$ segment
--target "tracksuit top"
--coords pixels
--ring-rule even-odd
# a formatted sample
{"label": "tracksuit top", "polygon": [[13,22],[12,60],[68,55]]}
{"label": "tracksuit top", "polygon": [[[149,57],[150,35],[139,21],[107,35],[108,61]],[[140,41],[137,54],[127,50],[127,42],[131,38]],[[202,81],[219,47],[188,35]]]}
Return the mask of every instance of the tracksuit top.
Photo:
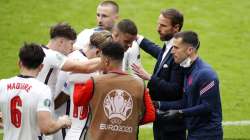
{"label": "tracksuit top", "polygon": [[188,130],[188,135],[193,136],[209,136],[222,135],[222,112],[220,95],[219,86],[219,81],[217,75],[214,71],[209,65],[205,63],[198,57],[190,67],[183,70],[185,76],[184,79],[184,95],[182,100],[170,102],[160,102],[160,110],[178,109],[182,109],[185,118],[186,126]]}

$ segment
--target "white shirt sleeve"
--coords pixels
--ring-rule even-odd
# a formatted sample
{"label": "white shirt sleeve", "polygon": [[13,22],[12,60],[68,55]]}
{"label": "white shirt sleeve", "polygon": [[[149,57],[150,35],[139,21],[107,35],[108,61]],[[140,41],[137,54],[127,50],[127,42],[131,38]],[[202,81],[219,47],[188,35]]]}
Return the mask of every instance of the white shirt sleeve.
{"label": "white shirt sleeve", "polygon": [[58,68],[61,69],[65,62],[66,62],[67,58],[66,56],[56,51],[51,50],[49,49],[45,49],[46,58],[45,56],[44,61],[45,64],[49,64],[50,66],[54,68]]}
{"label": "white shirt sleeve", "polygon": [[87,45],[85,44],[89,44],[90,40],[90,36],[93,34],[94,30],[92,29],[86,29],[84,30],[78,34],[76,41],[73,46],[77,49],[81,49],[85,46]]}
{"label": "white shirt sleeve", "polygon": [[141,35],[137,35],[137,40],[136,41],[139,46],[140,44],[144,38],[145,37]]}
{"label": "white shirt sleeve", "polygon": [[37,108],[37,112],[42,111],[47,111],[51,112],[52,108],[52,97],[51,92],[49,88],[49,87],[46,86],[46,88],[42,89],[41,90],[40,96],[39,96]]}

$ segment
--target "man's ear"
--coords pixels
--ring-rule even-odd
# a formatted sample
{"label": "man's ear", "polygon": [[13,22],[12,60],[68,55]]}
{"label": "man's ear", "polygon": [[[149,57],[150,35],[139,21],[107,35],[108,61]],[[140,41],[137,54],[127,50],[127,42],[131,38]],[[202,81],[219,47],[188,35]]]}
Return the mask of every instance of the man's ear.
{"label": "man's ear", "polygon": [[113,34],[114,38],[112,39],[116,38],[115,39],[119,36],[119,32],[116,30],[114,30],[112,34]]}
{"label": "man's ear", "polygon": [[180,31],[180,25],[178,24],[176,24],[173,29],[174,29],[175,34],[176,33]]}
{"label": "man's ear", "polygon": [[20,69],[22,65],[22,64],[21,60],[19,60],[17,65],[18,65]]}
{"label": "man's ear", "polygon": [[42,69],[44,65],[45,64],[40,64],[38,67],[39,71],[39,73]]}
{"label": "man's ear", "polygon": [[194,48],[190,46],[189,48],[188,46],[188,53],[189,55],[194,51],[196,50]]}
{"label": "man's ear", "polygon": [[116,21],[120,19],[118,18],[120,18],[118,14],[116,14],[115,17]]}
{"label": "man's ear", "polygon": [[106,57],[105,63],[105,67],[106,65],[108,67],[110,64],[110,58],[108,57]]}
{"label": "man's ear", "polygon": [[59,36],[58,41],[60,45],[64,43],[65,41],[65,39],[61,37],[60,38]]}
{"label": "man's ear", "polygon": [[100,57],[100,50],[98,49],[96,49],[96,57]]}

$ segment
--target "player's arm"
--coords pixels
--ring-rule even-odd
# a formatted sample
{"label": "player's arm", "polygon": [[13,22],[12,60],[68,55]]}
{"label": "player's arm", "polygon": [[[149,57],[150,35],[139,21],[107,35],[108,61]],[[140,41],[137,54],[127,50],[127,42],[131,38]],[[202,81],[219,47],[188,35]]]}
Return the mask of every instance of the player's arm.
{"label": "player's arm", "polygon": [[71,71],[77,73],[90,73],[96,71],[100,66],[100,58],[94,58],[87,61],[81,61],[69,58],[63,55],[58,52],[52,50],[48,50],[45,57],[44,62],[48,63],[51,67],[56,68],[58,68],[65,71]]}
{"label": "player's arm", "polygon": [[[168,118],[182,116],[180,117],[200,116],[204,116],[210,114],[212,110],[220,107],[220,103],[219,86],[219,82],[215,75],[209,71],[204,71],[206,72],[201,72],[199,78],[197,85],[198,90],[199,92],[197,96],[199,96],[199,104],[195,106],[192,107],[174,110],[170,110],[165,113],[165,117],[170,117]],[[198,93],[194,93],[192,94],[196,94]]]}
{"label": "player's arm", "polygon": [[71,122],[68,116],[64,115],[66,116],[59,117],[59,119],[58,120],[54,120],[51,113],[51,106],[52,100],[51,93],[49,87],[45,88],[40,90],[42,90],[40,94],[39,94],[40,96],[38,100],[37,111],[37,116],[38,126],[40,129],[41,133],[48,135],[48,134],[52,134],[56,132],[60,129],[63,128],[67,128],[71,126]]}
{"label": "player's arm", "polygon": [[69,128],[71,126],[71,122],[68,116],[65,115],[58,118],[58,120],[53,120],[51,112],[47,111],[39,111],[37,115],[38,115],[38,125],[40,129],[41,133],[45,134],[46,135],[52,134],[55,133],[62,128]]}
{"label": "player's arm", "polygon": [[185,100],[183,97],[183,99],[175,101],[158,101],[154,104],[157,104],[157,106],[160,110],[164,110],[177,109],[183,109],[185,104]]}
{"label": "player's arm", "polygon": [[202,79],[198,86],[199,86],[199,92],[200,100],[200,104],[190,108],[183,109],[184,116],[200,116],[207,115],[215,108],[219,108],[220,102],[220,101],[219,82],[217,78],[214,78],[211,74],[205,73],[207,74],[202,74]]}
{"label": "player's arm", "polygon": [[92,79],[88,80],[85,84],[75,84],[74,86],[73,99],[74,105],[79,106],[84,106],[88,105],[88,104],[92,97],[93,96],[94,84]]}
{"label": "player's arm", "polygon": [[156,112],[152,101],[150,97],[148,89],[146,89],[144,93],[144,98],[145,112],[143,117],[140,123],[140,125],[141,125],[155,121],[156,117]]}
{"label": "player's arm", "polygon": [[62,91],[60,93],[56,98],[54,102],[55,102],[55,109],[57,109],[66,102],[70,99],[70,96],[65,93]]}
{"label": "player's arm", "polygon": [[160,54],[162,50],[162,48],[158,45],[157,45],[151,41],[147,39],[140,35],[138,35],[137,40],[137,42],[140,48],[144,50],[144,51],[152,56],[156,59],[157,59]]}
{"label": "player's arm", "polygon": [[95,58],[85,61],[79,61],[72,59],[68,58],[62,66],[62,68],[61,69],[65,71],[71,71],[77,73],[90,73],[95,71],[99,69],[100,65],[100,58]]}

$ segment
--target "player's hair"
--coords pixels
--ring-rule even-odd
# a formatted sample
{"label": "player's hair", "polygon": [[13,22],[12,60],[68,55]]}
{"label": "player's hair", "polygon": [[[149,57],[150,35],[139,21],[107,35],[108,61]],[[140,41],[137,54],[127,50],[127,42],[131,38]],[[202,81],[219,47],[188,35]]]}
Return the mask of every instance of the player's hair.
{"label": "player's hair", "polygon": [[124,52],[124,47],[120,44],[116,42],[110,42],[106,44],[105,43],[105,47],[104,45],[101,49],[103,55],[109,57],[113,60],[121,61],[123,60]]}
{"label": "player's hair", "polygon": [[175,9],[164,9],[166,10],[162,10],[161,13],[164,17],[170,19],[171,21],[171,25],[173,26],[178,25],[180,26],[179,31],[181,30],[183,25],[184,19],[183,14],[179,11]]}
{"label": "player's hair", "polygon": [[50,38],[53,39],[57,37],[62,37],[66,38],[70,40],[75,40],[76,38],[76,32],[69,24],[65,23],[59,23],[55,25],[50,28]]}
{"label": "player's hair", "polygon": [[111,32],[105,30],[103,31],[93,33],[90,37],[90,46],[91,50],[92,48],[96,48],[100,49],[106,44],[109,42],[112,42],[112,36]]}
{"label": "player's hair", "polygon": [[128,19],[124,19],[122,20],[117,24],[117,28],[120,32],[125,33],[127,33],[131,35],[137,35],[137,28],[135,24],[132,20]]}
{"label": "player's hair", "polygon": [[102,2],[98,5],[105,6],[109,5],[112,6],[115,12],[118,13],[119,13],[119,6],[115,1],[107,0]]}
{"label": "player's hair", "polygon": [[29,43],[31,44],[24,43],[24,45],[20,48],[19,53],[19,58],[23,66],[24,66],[29,69],[36,69],[41,63],[42,65],[43,59],[44,61],[45,54],[41,46],[34,43]]}
{"label": "player's hair", "polygon": [[199,38],[197,33],[192,31],[182,31],[184,32],[179,32],[174,35],[174,38],[182,38],[182,42],[185,43],[189,44],[194,48],[197,50],[199,49],[200,45],[200,43]]}

